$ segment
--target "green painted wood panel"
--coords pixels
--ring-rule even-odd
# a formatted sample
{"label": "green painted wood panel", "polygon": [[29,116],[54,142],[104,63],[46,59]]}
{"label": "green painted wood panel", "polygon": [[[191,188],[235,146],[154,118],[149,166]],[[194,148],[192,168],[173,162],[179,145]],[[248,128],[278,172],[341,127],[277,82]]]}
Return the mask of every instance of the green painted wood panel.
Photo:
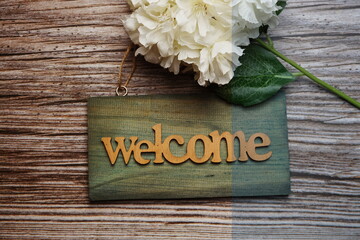
{"label": "green painted wood panel", "polygon": [[[210,95],[169,95],[90,98],[88,102],[88,125],[89,189],[90,200],[161,199],[245,196],[276,195],[287,195],[290,191],[290,183],[285,94],[281,92],[267,102],[251,108],[244,108],[226,103],[218,97]],[[189,160],[182,164],[175,165],[166,161],[162,164],[155,164],[151,162],[146,165],[140,165],[135,162],[132,154],[128,165],[125,164],[120,153],[115,164],[111,165],[102,141],[101,137],[112,137],[113,149],[116,149],[115,137],[126,137],[137,136],[140,140],[148,140],[154,143],[154,132],[151,128],[157,124],[162,124],[162,142],[167,137],[174,134],[184,136],[185,144],[181,147],[174,143],[170,145],[171,152],[176,156],[183,156],[186,151],[186,144],[192,136],[199,134],[207,135],[217,129],[220,133],[227,131],[231,133],[243,130],[247,139],[253,134],[258,132],[265,133],[272,141],[270,146],[257,149],[257,153],[261,154],[269,151],[273,152],[271,159],[261,162],[257,162],[250,159],[245,162],[236,161],[232,163],[226,162],[226,144],[222,141],[221,148],[221,155],[223,160],[220,164],[211,163],[211,159],[204,164],[196,164]],[[202,156],[203,150],[202,144],[198,142],[196,149],[197,156]],[[234,145],[235,152],[239,153],[239,142]],[[155,159],[155,154],[150,153],[145,156],[151,159]],[[130,145],[129,140],[126,145]]]}

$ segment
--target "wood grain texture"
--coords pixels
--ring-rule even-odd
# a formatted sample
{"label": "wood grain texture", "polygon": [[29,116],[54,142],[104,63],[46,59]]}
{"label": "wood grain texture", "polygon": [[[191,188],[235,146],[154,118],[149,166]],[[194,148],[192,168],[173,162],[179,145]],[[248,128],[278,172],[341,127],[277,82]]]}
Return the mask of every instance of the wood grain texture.
{"label": "wood grain texture", "polygon": [[[288,197],[243,198],[232,199],[182,200],[112,202],[91,204],[87,197],[87,152],[86,103],[88,97],[108,95],[115,91],[118,65],[129,42],[121,23],[121,17],[129,12],[124,0],[76,0],[72,1],[58,0],[51,1],[39,0],[1,0],[0,6],[0,238],[7,239],[150,239],[261,239],[359,239],[360,232],[360,111],[302,77],[286,88],[289,126],[289,143],[293,193]],[[280,26],[271,33],[279,50],[305,67],[319,77],[336,86],[360,101],[360,57],[359,53],[360,7],[358,0],[289,0],[288,9],[282,14]],[[187,93],[196,93],[204,91],[194,83],[191,75],[174,76],[157,66],[146,63],[139,56],[137,72],[129,85],[130,94]],[[128,61],[126,71],[132,70]]]}

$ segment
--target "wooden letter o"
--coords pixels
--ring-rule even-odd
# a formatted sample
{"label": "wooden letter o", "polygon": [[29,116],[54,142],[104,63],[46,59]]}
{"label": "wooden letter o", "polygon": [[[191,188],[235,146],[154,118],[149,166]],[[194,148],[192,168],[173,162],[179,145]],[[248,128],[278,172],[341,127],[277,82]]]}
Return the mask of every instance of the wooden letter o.
{"label": "wooden letter o", "polygon": [[[213,144],[211,140],[207,136],[203,135],[194,135],[189,141],[187,147],[187,152],[190,158],[194,163],[198,163],[199,164],[204,163],[209,160],[213,152],[212,150],[213,148]],[[196,143],[197,141],[201,141],[203,142],[204,152],[203,156],[200,158],[197,157],[196,152]]]}

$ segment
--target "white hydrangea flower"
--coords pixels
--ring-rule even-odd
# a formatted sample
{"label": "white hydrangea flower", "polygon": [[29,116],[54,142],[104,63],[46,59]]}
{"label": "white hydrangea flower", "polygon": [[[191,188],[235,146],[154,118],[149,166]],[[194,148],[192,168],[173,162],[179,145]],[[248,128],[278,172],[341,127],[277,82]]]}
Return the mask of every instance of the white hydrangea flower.
{"label": "white hydrangea flower", "polygon": [[124,20],[124,25],[132,41],[139,46],[135,54],[143,54],[146,60],[152,63],[159,64],[163,67],[168,69],[176,74],[179,73],[181,64],[192,66],[196,79],[200,85],[206,85],[210,83],[215,83],[221,85],[227,84],[234,76],[234,70],[241,65],[238,59],[244,53],[240,46],[245,46],[249,44],[249,39],[258,37],[260,25],[267,24],[272,26],[276,25],[277,21],[275,12],[280,8],[276,6],[277,0],[128,0],[129,6],[134,12]]}

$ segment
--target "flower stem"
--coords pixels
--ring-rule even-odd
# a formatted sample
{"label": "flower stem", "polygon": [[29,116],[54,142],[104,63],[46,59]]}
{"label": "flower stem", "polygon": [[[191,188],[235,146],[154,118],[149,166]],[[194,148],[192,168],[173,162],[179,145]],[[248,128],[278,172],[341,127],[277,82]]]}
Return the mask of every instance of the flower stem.
{"label": "flower stem", "polygon": [[267,37],[268,45],[273,48],[274,48],[274,44],[272,40],[268,34],[266,34],[266,39]]}
{"label": "flower stem", "polygon": [[305,74],[301,72],[295,72],[297,73],[293,73],[291,74],[295,77],[305,76]]}
{"label": "flower stem", "polygon": [[263,47],[274,54],[278,57],[291,65],[295,68],[297,69],[306,76],[321,86],[340,97],[359,109],[360,109],[360,103],[343,92],[329,84],[321,80],[302,67],[294,61],[288,58],[279,52],[273,47],[272,48],[271,43],[268,44],[260,39],[256,39],[257,42]]}

